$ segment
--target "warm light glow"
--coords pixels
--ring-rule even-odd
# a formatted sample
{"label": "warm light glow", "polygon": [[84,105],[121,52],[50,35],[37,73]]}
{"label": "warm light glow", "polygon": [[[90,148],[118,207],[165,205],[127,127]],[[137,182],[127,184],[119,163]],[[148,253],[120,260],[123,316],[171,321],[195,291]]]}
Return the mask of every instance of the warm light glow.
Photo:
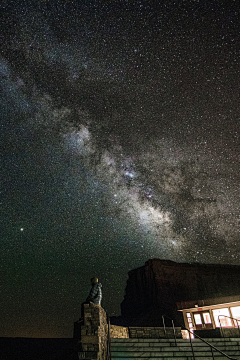
{"label": "warm light glow", "polygon": [[[192,333],[194,331],[192,321],[191,314],[189,313],[187,313],[188,325],[189,325],[189,329]],[[191,337],[193,340],[194,336],[194,335],[188,332],[187,337],[188,340],[189,338],[189,334],[191,334]]]}
{"label": "warm light glow", "polygon": [[[231,307],[232,316],[234,319],[238,319],[234,320],[235,326],[240,326],[240,312],[240,306],[235,306],[237,307]],[[238,322],[237,320],[238,320],[239,320]]]}
{"label": "warm light glow", "polygon": [[201,325],[202,324],[201,315],[199,314],[194,314],[195,324],[197,325]]}
{"label": "warm light glow", "polygon": [[[214,316],[216,327],[232,327],[232,323],[230,317],[229,309],[227,308],[223,308],[219,309],[213,310],[213,314]],[[228,317],[220,316],[219,318],[219,315],[224,315]]]}
{"label": "warm light glow", "polygon": [[211,324],[211,320],[210,315],[207,311],[206,313],[203,313],[204,323],[207,324]]}

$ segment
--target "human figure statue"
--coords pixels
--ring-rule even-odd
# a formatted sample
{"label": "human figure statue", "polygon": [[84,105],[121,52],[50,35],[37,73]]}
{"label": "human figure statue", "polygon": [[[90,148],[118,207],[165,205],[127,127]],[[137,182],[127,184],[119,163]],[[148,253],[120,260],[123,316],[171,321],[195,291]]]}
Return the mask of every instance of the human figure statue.
{"label": "human figure statue", "polygon": [[86,301],[81,304],[81,316],[83,319],[84,313],[84,304],[88,304],[91,302],[98,305],[101,305],[102,296],[102,292],[101,287],[102,289],[102,284],[98,282],[98,278],[94,278],[91,278],[91,285],[88,291],[88,295],[87,296]]}
{"label": "human figure statue", "polygon": [[101,287],[102,289],[102,284],[98,282],[98,278],[94,278],[96,277],[92,278],[91,279],[91,284],[92,284],[88,295],[86,299],[86,303],[92,302],[92,303],[101,305],[102,296],[102,292]]}

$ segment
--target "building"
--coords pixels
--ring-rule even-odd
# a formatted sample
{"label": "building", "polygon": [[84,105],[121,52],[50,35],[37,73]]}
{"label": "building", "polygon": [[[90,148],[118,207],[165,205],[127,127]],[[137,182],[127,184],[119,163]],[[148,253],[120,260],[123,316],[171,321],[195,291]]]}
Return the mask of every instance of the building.
{"label": "building", "polygon": [[[223,336],[232,329],[232,336],[240,337],[240,330],[238,336],[238,323],[240,325],[240,266],[232,265],[188,263],[177,263],[169,260],[155,259],[149,259],[144,266],[132,270],[128,273],[129,277],[127,281],[126,292],[121,307],[121,325],[130,326],[162,326],[162,315],[164,314],[173,319],[176,326],[180,326],[184,325],[188,330],[194,330],[195,334],[201,332],[200,336],[210,334],[212,337]],[[171,326],[171,322],[167,325]]]}
{"label": "building", "polygon": [[[201,332],[197,332],[200,336],[207,332],[202,330],[209,330],[217,329],[224,330],[225,334],[226,332],[224,328],[237,328],[240,336],[240,296],[226,296],[224,297],[220,297],[213,299],[208,299],[195,301],[185,301],[177,303],[178,310],[182,312],[185,325],[185,327],[191,331],[201,330]],[[214,332],[219,335],[219,330]],[[213,332],[209,332],[209,334],[213,334]]]}

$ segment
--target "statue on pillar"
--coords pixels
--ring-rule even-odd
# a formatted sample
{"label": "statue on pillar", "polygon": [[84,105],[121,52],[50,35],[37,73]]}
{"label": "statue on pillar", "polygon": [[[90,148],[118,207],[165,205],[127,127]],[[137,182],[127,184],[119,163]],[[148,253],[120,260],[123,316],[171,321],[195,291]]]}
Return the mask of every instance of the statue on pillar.
{"label": "statue on pillar", "polygon": [[102,295],[102,284],[98,282],[98,278],[94,277],[92,278],[91,279],[91,285],[88,291],[88,295],[87,296],[86,301],[81,304],[81,315],[83,318],[84,310],[84,304],[86,304],[93,303],[97,305],[101,305]]}
{"label": "statue on pillar", "polygon": [[92,303],[96,304],[101,305],[102,296],[102,292],[101,287],[102,289],[102,284],[98,282],[98,278],[94,277],[92,278],[91,279],[91,284],[92,284],[89,290],[89,291],[88,295],[86,299],[86,303],[92,302]]}

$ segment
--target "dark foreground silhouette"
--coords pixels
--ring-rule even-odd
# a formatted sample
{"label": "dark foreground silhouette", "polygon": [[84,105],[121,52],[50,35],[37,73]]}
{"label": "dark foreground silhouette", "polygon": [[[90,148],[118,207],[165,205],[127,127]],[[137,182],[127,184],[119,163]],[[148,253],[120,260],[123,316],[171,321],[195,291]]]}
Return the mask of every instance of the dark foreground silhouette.
{"label": "dark foreground silhouette", "polygon": [[78,360],[76,348],[76,340],[69,338],[56,338],[58,339],[50,338],[47,339],[43,338],[10,338],[2,337],[0,340],[0,359],[3,360],[55,360],[66,360],[66,358],[69,360]]}

